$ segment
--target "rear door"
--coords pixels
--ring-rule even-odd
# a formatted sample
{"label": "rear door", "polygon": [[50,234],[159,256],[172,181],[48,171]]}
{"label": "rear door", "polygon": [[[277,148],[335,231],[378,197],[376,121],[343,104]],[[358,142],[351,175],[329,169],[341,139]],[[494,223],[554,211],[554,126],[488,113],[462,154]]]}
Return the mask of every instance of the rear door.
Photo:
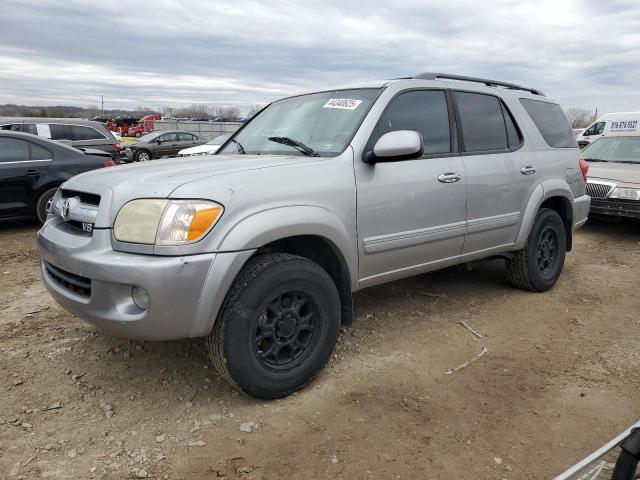
{"label": "rear door", "polygon": [[466,208],[466,179],[463,163],[458,151],[451,99],[446,90],[434,89],[404,90],[391,99],[365,147],[365,153],[372,150],[377,140],[385,133],[400,130],[418,131],[423,137],[425,152],[422,158],[371,164],[356,160],[357,204],[360,286],[364,287],[458,263],[464,241]]}
{"label": "rear door", "polygon": [[460,133],[462,156],[467,174],[467,230],[463,252],[463,261],[485,256],[491,253],[506,250],[515,242],[521,218],[531,193],[538,180],[535,161],[530,152],[524,150],[522,133],[516,124],[512,114],[500,98],[491,94],[463,91],[453,91]]}
{"label": "rear door", "polygon": [[178,149],[171,155],[176,155],[180,150],[192,147],[198,145],[198,137],[190,133],[184,132],[180,132],[178,135]]}
{"label": "rear door", "polygon": [[6,218],[19,217],[33,214],[35,194],[42,176],[46,173],[53,156],[50,151],[36,144],[20,138],[8,137],[0,137],[0,218]]}

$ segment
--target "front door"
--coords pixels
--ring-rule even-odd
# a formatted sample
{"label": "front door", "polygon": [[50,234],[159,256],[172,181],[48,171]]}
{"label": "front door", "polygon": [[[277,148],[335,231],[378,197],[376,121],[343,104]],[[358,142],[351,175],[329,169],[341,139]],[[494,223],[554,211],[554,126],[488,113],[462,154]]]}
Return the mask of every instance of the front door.
{"label": "front door", "polygon": [[421,133],[424,144],[424,156],[418,159],[369,164],[355,158],[357,190],[357,215],[360,288],[457,263],[461,254],[466,226],[466,177],[462,160],[458,153],[450,96],[445,90],[420,89],[401,92],[391,100],[373,132],[365,150],[371,150],[376,141],[385,133],[398,130],[412,130]]}
{"label": "front door", "polygon": [[161,143],[156,147],[156,155],[153,155],[158,158],[169,155],[174,155],[179,150],[178,143],[178,133],[172,132],[161,135],[158,139]]}

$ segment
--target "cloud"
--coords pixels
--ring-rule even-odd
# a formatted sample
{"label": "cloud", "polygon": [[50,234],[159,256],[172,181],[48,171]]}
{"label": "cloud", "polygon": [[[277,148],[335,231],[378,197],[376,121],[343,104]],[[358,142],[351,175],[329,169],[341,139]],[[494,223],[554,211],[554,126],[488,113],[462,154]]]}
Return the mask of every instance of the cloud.
{"label": "cloud", "polygon": [[422,71],[441,71],[492,78],[537,87],[567,107],[597,108],[601,111],[640,109],[640,90],[636,87],[640,73],[637,50],[640,41],[640,9],[635,2],[620,0],[605,3],[594,1],[526,1],[486,0],[482,2],[408,0],[384,3],[370,0],[326,0],[322,2],[258,1],[251,0],[184,2],[166,0],[125,5],[121,2],[4,0],[0,24],[0,103],[97,105],[100,93],[105,95],[106,107],[154,106],[211,103],[249,105],[301,92],[378,79],[410,75]]}

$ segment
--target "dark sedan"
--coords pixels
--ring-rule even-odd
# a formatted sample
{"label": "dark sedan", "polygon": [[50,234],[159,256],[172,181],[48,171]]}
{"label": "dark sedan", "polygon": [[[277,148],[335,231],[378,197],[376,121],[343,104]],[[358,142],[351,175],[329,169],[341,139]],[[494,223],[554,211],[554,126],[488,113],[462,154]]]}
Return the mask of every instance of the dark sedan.
{"label": "dark sedan", "polygon": [[59,185],[75,175],[95,169],[115,165],[112,159],[102,151],[95,151],[103,155],[91,155],[89,150],[85,152],[54,141],[47,140],[31,134],[11,131],[0,131],[0,220],[7,220],[35,217],[43,223],[46,218],[47,205],[55,193]]}
{"label": "dark sedan", "polygon": [[188,132],[178,131],[156,131],[140,137],[137,141],[130,144],[124,149],[121,159],[126,162],[137,161],[145,161],[166,156],[176,156],[179,151],[188,148],[206,143],[209,139]]}

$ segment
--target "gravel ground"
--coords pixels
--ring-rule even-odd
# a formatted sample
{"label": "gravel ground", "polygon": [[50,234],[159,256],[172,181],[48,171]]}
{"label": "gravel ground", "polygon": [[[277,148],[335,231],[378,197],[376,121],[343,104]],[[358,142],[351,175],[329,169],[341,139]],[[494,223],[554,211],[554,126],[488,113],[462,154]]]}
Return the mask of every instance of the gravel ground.
{"label": "gravel ground", "polygon": [[[211,370],[202,341],[136,342],[108,337],[64,311],[52,301],[40,283],[34,224],[7,224],[0,227],[0,479],[154,478],[161,479],[274,479],[289,478],[410,479],[421,478],[544,479],[562,471],[640,418],[640,223],[591,222],[577,234],[561,280],[551,293],[533,294],[512,289],[506,282],[502,261],[490,260],[445,270],[362,291],[355,296],[357,317],[353,328],[344,331],[329,366],[308,389],[280,401],[260,402],[234,392]],[[485,354],[463,369],[451,371],[485,350]],[[462,320],[484,336],[480,339],[460,324]]]}

